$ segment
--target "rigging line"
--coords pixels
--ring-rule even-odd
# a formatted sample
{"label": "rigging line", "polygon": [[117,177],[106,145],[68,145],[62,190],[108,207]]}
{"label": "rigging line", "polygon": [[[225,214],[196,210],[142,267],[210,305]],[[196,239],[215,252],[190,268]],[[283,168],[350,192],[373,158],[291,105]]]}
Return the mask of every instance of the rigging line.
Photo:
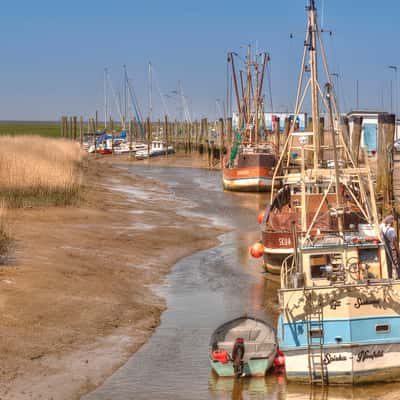
{"label": "rigging line", "polygon": [[127,86],[129,94],[130,94],[131,100],[134,110],[136,117],[138,123],[142,134],[142,138],[144,138],[145,132],[144,133],[144,128],[142,122],[142,118],[140,110],[137,103],[135,102],[136,98],[135,93],[131,85],[131,82],[129,78],[127,78]]}
{"label": "rigging line", "polygon": [[163,105],[164,111],[168,117],[169,120],[172,120],[171,117],[166,101],[160,87],[159,82],[154,66],[152,66],[152,72],[153,80],[155,84],[160,97]]}
{"label": "rigging line", "polygon": [[111,81],[109,72],[107,70],[107,79],[109,86],[110,86],[114,101],[117,107],[117,110],[119,114],[121,121],[123,120],[123,117],[120,103],[119,103],[113,86]]}

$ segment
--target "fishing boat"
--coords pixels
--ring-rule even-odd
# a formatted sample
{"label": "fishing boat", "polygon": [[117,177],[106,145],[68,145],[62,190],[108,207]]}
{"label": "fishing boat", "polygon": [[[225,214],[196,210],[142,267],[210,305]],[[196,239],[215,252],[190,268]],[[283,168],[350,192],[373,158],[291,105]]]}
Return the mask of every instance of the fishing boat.
{"label": "fishing boat", "polygon": [[255,376],[265,376],[267,370],[272,366],[277,349],[275,332],[272,327],[262,320],[251,317],[244,316],[230,321],[217,328],[211,337],[209,349],[209,357],[212,369],[221,377]]}
{"label": "fishing boat", "polygon": [[[278,345],[284,355],[286,376],[289,381],[306,382],[319,385],[400,380],[400,280],[396,278],[385,242],[381,236],[373,183],[368,165],[359,165],[348,146],[348,142],[341,128],[332,84],[316,14],[315,0],[309,0],[307,29],[300,80],[304,78],[304,70],[310,72],[296,102],[296,114],[310,89],[313,121],[318,121],[319,105],[323,104],[329,120],[330,143],[323,141],[317,124],[313,124],[312,130],[303,134],[295,144],[294,131],[290,131],[277,167],[281,172],[286,165],[282,178],[283,187],[272,194],[272,201],[282,195],[281,210],[288,204],[296,214],[290,221],[291,240],[293,251],[283,262],[281,268],[281,287],[279,291],[280,314],[278,324]],[[317,65],[317,50],[322,52],[327,83],[323,90],[318,82]],[[300,163],[291,168],[290,159],[294,146],[300,154]]]}
{"label": "fishing boat", "polygon": [[[274,168],[276,163],[278,150],[272,142],[268,142],[264,137],[265,132],[261,127],[264,122],[263,101],[262,94],[265,70],[269,57],[267,53],[262,53],[262,64],[258,62],[257,55],[254,61],[251,52],[251,46],[248,46],[247,59],[247,78],[245,87],[242,78],[240,95],[237,81],[234,61],[235,53],[229,53],[228,61],[231,65],[239,116],[239,129],[232,146],[228,152],[228,156],[224,163],[223,174],[223,185],[225,190],[255,192],[267,191],[271,187]],[[255,88],[252,86],[255,79]]]}

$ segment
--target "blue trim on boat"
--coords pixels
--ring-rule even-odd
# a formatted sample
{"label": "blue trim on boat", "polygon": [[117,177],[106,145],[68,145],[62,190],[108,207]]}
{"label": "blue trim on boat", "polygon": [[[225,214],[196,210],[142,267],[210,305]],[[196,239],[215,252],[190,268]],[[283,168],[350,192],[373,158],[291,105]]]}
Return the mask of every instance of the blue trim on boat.
{"label": "blue trim on boat", "polygon": [[[323,320],[324,346],[357,345],[372,345],[400,343],[400,316],[381,316],[379,317],[353,318],[347,319]],[[305,320],[288,323],[284,323],[280,315],[278,323],[278,335],[279,345],[282,350],[287,349],[298,349],[307,347],[307,324]],[[376,332],[376,325],[389,325],[389,332]],[[311,321],[311,327],[316,324]]]}

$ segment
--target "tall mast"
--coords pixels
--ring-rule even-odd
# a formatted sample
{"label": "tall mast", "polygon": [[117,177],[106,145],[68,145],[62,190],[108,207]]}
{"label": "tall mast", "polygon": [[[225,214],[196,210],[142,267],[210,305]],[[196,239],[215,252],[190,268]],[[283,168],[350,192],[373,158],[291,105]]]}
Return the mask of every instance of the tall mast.
{"label": "tall mast", "polygon": [[108,111],[107,96],[107,79],[108,71],[106,67],[104,70],[104,83],[103,81],[104,89],[104,129],[107,129]]}
{"label": "tall mast", "polygon": [[127,78],[126,65],[123,65],[123,92],[124,108],[122,128],[125,130],[126,126],[127,110]]}
{"label": "tall mast", "polygon": [[255,63],[256,80],[255,103],[255,144],[257,147],[258,143],[258,139],[259,121],[259,71],[258,66],[257,55],[256,54]]}
{"label": "tall mast", "polygon": [[148,115],[150,119],[151,120],[153,108],[152,99],[152,65],[150,61],[148,64],[148,76],[149,94],[149,104]]}
{"label": "tall mast", "polygon": [[310,0],[309,11],[309,22],[308,26],[309,32],[309,41],[308,46],[309,46],[311,82],[311,91],[312,113],[313,136],[314,146],[314,169],[317,169],[319,164],[320,150],[320,142],[321,144],[320,135],[319,111],[318,90],[318,74],[317,51],[317,28],[318,30],[315,2],[315,0]]}
{"label": "tall mast", "polygon": [[246,104],[247,112],[247,124],[250,124],[251,118],[251,88],[252,84],[251,79],[251,47],[252,46],[248,45],[247,64],[247,89],[246,100],[247,106]]}

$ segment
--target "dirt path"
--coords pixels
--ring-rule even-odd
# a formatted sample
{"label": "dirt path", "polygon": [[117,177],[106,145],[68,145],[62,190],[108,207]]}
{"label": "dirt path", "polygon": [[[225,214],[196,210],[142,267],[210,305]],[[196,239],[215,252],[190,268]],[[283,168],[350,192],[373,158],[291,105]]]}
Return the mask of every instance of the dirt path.
{"label": "dirt path", "polygon": [[90,163],[86,175],[88,184],[87,203],[79,208],[30,209],[18,211],[9,216],[10,230],[16,239],[14,263],[0,268],[0,355],[0,399],[76,399],[99,384],[126,360],[149,336],[158,323],[160,315],[165,306],[163,300],[155,296],[149,288],[149,284],[160,282],[177,260],[195,251],[214,245],[220,231],[214,227],[207,228],[201,219],[187,219],[173,211],[180,206],[167,199],[149,202],[139,197],[129,201],[125,193],[109,189],[109,185],[128,185],[150,195],[165,190],[159,183],[136,176],[126,176],[108,161]]}

